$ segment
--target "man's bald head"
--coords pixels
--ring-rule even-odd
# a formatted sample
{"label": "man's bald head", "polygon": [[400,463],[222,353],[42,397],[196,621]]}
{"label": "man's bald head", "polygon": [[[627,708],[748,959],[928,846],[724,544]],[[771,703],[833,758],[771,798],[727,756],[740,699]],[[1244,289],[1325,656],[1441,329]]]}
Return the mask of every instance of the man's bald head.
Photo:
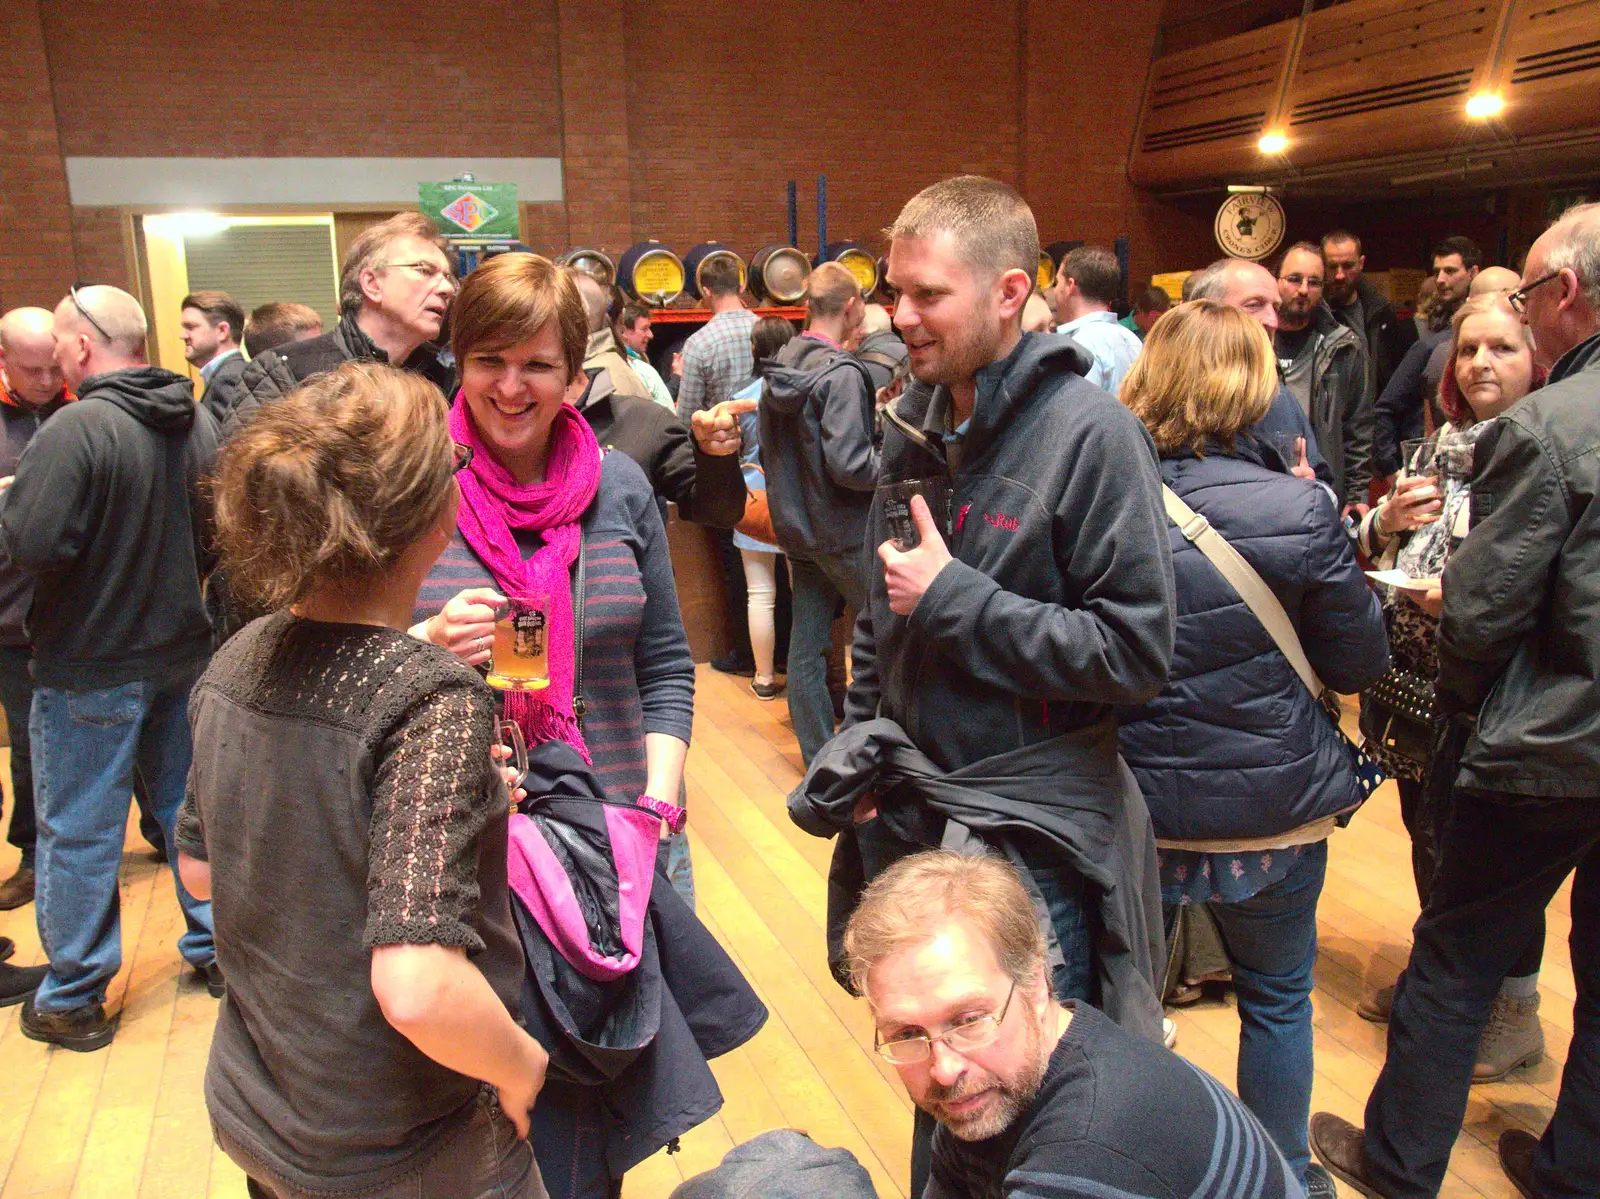
{"label": "man's bald head", "polygon": [[1211,299],[1239,309],[1258,321],[1272,334],[1278,327],[1277,311],[1281,301],[1277,280],[1265,267],[1257,263],[1235,258],[1227,258],[1218,260],[1184,280],[1183,299]]}
{"label": "man's bald head", "polygon": [[587,316],[589,332],[593,334],[607,327],[609,296],[607,288],[591,275],[584,271],[567,268],[583,300]]}
{"label": "man's bald head", "polygon": [[53,314],[48,310],[37,307],[18,307],[0,316],[0,351],[13,353],[32,347],[42,345],[48,348],[53,346]]}
{"label": "man's bald head", "polygon": [[56,356],[69,386],[74,387],[90,375],[145,365],[145,350],[148,327],[144,311],[135,298],[121,289],[106,285],[97,285],[77,289],[58,304],[53,317]]}
{"label": "man's bald head", "polygon": [[55,358],[54,318],[52,313],[42,308],[22,307],[0,315],[0,368],[6,388],[25,403],[35,406],[46,404],[59,397],[64,389],[64,379]]}
{"label": "man's bald head", "polygon": [[1570,209],[1536,240],[1527,257],[1522,278],[1524,320],[1534,333],[1539,359],[1549,367],[1566,352],[1600,331],[1600,203],[1588,203]]}
{"label": "man's bald head", "polygon": [[1490,294],[1505,294],[1516,290],[1520,285],[1520,277],[1516,272],[1504,267],[1491,266],[1482,268],[1474,278],[1469,288],[1469,297]]}

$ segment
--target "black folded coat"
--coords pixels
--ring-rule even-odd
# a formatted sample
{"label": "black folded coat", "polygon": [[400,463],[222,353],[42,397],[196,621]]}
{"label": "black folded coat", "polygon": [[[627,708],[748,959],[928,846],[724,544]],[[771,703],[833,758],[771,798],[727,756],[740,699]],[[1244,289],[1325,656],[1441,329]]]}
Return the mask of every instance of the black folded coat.
{"label": "black folded coat", "polygon": [[[724,1101],[707,1062],[747,1042],[764,1025],[768,1012],[734,963],[669,883],[657,859],[638,964],[630,971],[604,983],[587,976],[562,956],[515,892],[511,908],[528,961],[520,1012],[526,1029],[550,1054],[548,1081],[532,1113],[531,1141],[551,1196],[605,1196],[624,1172],[716,1113]],[[562,742],[548,742],[531,749],[521,813],[533,820],[569,876],[595,949],[620,945],[618,889],[621,881],[609,841],[604,788],[576,751]]]}

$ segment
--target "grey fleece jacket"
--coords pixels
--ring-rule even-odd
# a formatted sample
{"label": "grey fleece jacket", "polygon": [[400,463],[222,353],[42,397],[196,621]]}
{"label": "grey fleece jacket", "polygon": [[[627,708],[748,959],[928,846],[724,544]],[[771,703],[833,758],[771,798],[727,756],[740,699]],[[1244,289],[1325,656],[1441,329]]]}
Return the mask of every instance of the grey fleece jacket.
{"label": "grey fleece jacket", "polygon": [[878,477],[879,455],[874,443],[874,390],[865,366],[852,355],[812,336],[802,335],[791,340],[767,367],[759,409],[761,465],[766,476],[768,501],[777,540],[787,554],[806,561],[820,554],[851,554],[861,550],[868,511]]}
{"label": "grey fleece jacket", "polygon": [[1368,389],[1369,374],[1366,353],[1357,334],[1337,321],[1325,304],[1313,311],[1313,365],[1311,375],[1310,416],[1319,447],[1335,479],[1334,489],[1343,504],[1366,503],[1372,472],[1374,417],[1374,396]]}
{"label": "grey fleece jacket", "polygon": [[[939,573],[909,618],[891,612],[882,568],[870,561],[868,604],[857,623],[846,725],[882,715],[899,723],[922,752],[946,770],[1111,720],[1112,705],[1142,702],[1160,691],[1171,665],[1175,623],[1174,581],[1156,452],[1147,430],[1119,401],[1082,379],[1088,354],[1066,337],[1026,333],[1010,356],[979,371],[976,405],[953,475],[951,562]],[[915,383],[884,413],[883,477],[922,477],[947,470],[943,441],[928,415],[948,405],[948,392]],[[872,504],[862,553],[869,554],[890,536],[881,503]]]}

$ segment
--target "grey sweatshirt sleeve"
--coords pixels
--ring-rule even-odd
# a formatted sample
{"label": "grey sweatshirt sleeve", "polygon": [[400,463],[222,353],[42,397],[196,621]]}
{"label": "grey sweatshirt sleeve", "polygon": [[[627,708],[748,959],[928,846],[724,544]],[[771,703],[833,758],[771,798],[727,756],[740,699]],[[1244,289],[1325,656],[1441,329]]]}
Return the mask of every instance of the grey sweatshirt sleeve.
{"label": "grey sweatshirt sleeve", "polygon": [[1375,402],[1368,386],[1369,372],[1365,351],[1358,345],[1353,350],[1357,360],[1345,382],[1357,393],[1346,405],[1343,417],[1343,436],[1345,451],[1346,504],[1364,504],[1368,502],[1370,484],[1374,476],[1373,469],[1375,425]]}
{"label": "grey sweatshirt sleeve", "polygon": [[629,497],[629,509],[635,526],[645,604],[634,652],[634,666],[643,712],[644,733],[666,733],[687,743],[691,740],[694,700],[694,666],[682,620],[665,529],[653,498],[646,485]]}
{"label": "grey sweatshirt sleeve", "polygon": [[26,572],[37,574],[65,568],[76,560],[91,532],[87,498],[94,470],[90,444],[78,412],[70,404],[42,427],[20,457],[13,483],[0,502],[0,523],[12,562]]}
{"label": "grey sweatshirt sleeve", "polygon": [[857,615],[853,631],[851,655],[851,678],[846,700],[841,730],[877,717],[881,697],[881,684],[877,673],[875,640],[870,605]]}
{"label": "grey sweatshirt sleeve", "polygon": [[1038,699],[1123,704],[1142,703],[1160,690],[1170,669],[1175,633],[1175,591],[1159,472],[1150,435],[1123,409],[1124,419],[1107,417],[1084,423],[1075,439],[1055,451],[1074,465],[1053,517],[1053,552],[1070,604],[1057,604],[1005,591],[996,580],[957,559],[941,570],[910,616],[912,626],[981,681],[1005,691]]}
{"label": "grey sweatshirt sleeve", "polygon": [[876,486],[880,454],[873,444],[873,395],[868,391],[863,371],[852,363],[830,370],[818,386],[819,416],[822,454],[829,476],[836,485],[854,491],[870,491]]}

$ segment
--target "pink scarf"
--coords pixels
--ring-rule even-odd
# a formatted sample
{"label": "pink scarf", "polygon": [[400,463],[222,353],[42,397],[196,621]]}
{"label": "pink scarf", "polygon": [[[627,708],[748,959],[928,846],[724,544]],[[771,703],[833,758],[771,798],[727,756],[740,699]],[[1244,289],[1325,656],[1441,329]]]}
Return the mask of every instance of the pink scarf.
{"label": "pink scarf", "polygon": [[[579,521],[598,491],[601,457],[595,434],[574,407],[564,403],[552,424],[545,483],[521,486],[494,457],[480,435],[459,391],[450,412],[449,427],[454,439],[473,448],[473,462],[457,477],[463,494],[457,524],[467,544],[489,570],[502,594],[534,594],[549,597],[548,662],[551,685],[540,691],[505,691],[505,715],[519,724],[530,745],[550,740],[566,741],[591,761],[573,713],[575,620],[572,605],[570,570],[578,555],[582,534]],[[541,534],[544,544],[524,562],[512,530],[532,530]]]}

